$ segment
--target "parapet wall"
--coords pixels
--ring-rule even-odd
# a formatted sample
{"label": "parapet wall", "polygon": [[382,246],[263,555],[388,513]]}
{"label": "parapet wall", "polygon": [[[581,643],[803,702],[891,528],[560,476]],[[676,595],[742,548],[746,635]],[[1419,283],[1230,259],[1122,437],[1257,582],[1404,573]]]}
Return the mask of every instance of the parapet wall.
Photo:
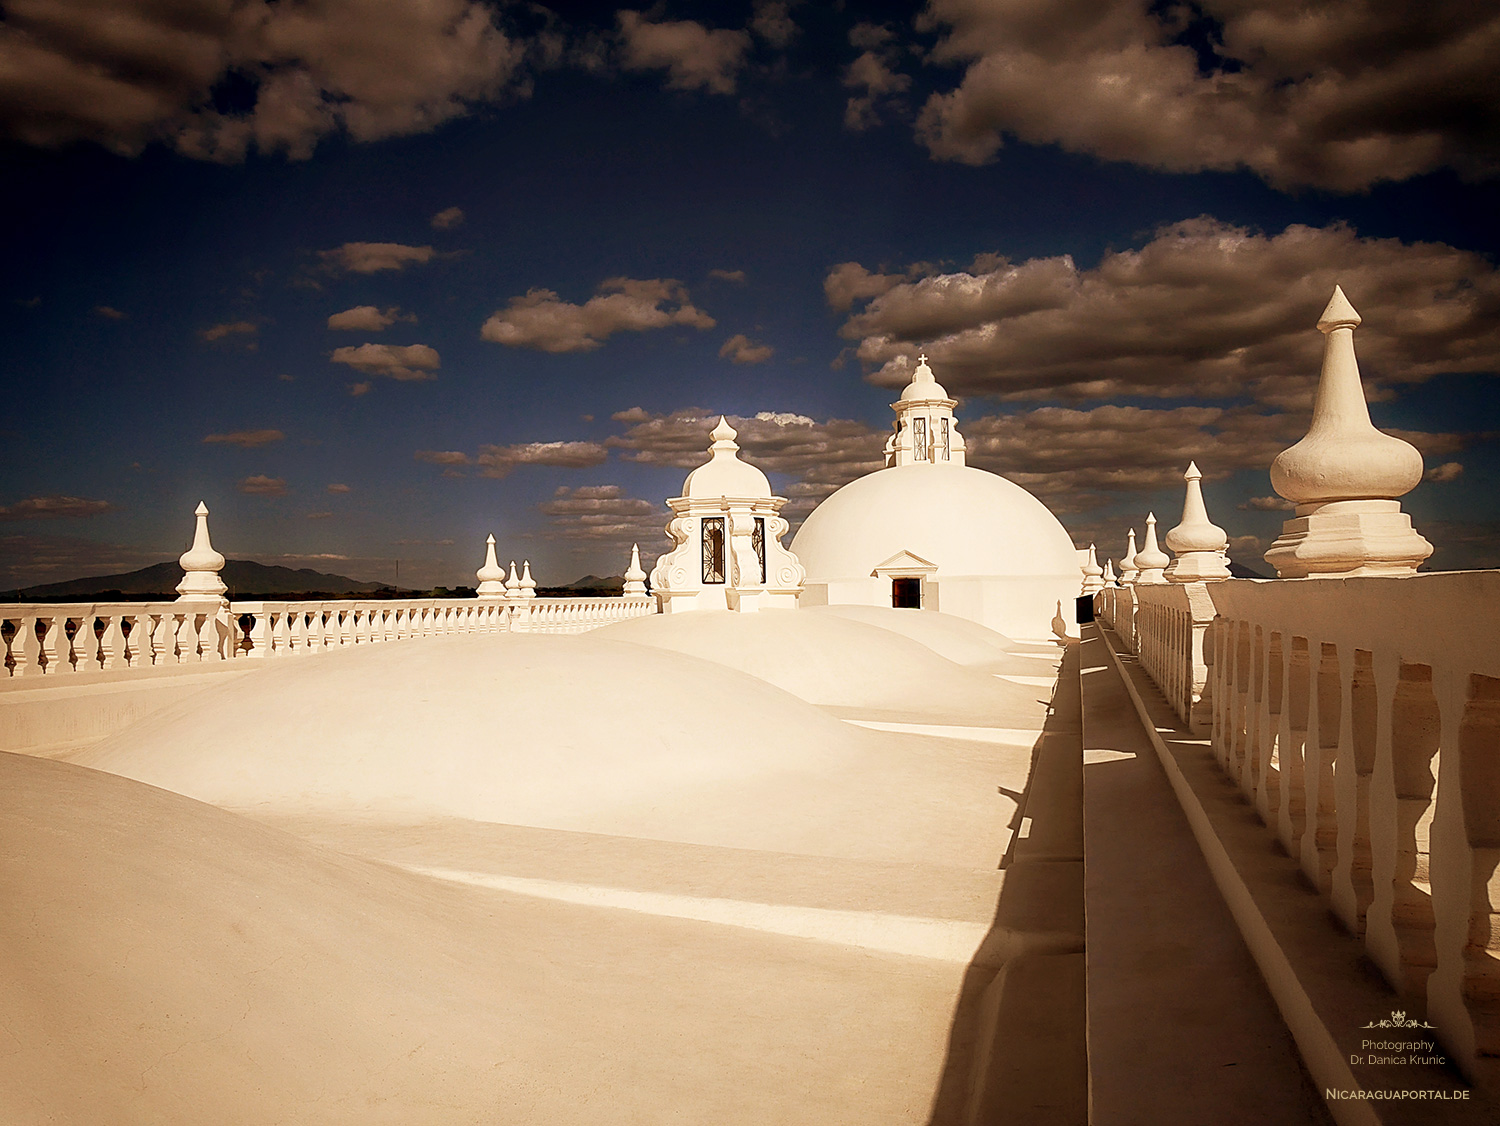
{"label": "parapet wall", "polygon": [[1098,601],[1101,617],[1119,632],[1187,727],[1207,734],[1216,760],[1413,1014],[1426,1020],[1472,1080],[1494,1092],[1500,1085],[1500,825],[1500,570],[1295,581],[1238,580],[1107,592]]}

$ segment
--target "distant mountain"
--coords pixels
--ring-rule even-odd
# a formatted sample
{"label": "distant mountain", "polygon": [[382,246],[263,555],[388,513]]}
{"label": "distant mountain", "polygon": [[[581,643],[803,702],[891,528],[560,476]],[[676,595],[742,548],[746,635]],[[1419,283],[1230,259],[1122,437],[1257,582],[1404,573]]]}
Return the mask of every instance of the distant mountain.
{"label": "distant mountain", "polygon": [[585,594],[608,595],[619,595],[623,593],[624,576],[601,577],[589,574],[566,585],[551,587],[538,587],[538,594],[560,594],[581,595]]}
{"label": "distant mountain", "polygon": [[[175,559],[121,574],[85,578],[36,586],[0,593],[0,601],[97,601],[112,598],[136,600],[167,600],[176,598],[176,586],[184,573]],[[370,594],[390,588],[379,583],[363,582],[306,568],[298,569],[266,565],[246,560],[228,560],[219,575],[229,588],[229,596],[236,599],[278,599],[293,595],[333,595]],[[411,595],[409,591],[392,591],[404,595]]]}

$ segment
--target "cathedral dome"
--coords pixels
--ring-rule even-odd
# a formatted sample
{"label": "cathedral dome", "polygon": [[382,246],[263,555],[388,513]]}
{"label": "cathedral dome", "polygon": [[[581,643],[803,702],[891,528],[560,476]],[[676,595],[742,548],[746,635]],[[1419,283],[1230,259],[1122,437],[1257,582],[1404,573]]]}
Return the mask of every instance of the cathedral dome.
{"label": "cathedral dome", "polygon": [[818,506],[799,530],[791,546],[807,570],[809,582],[870,577],[873,570],[903,551],[938,565],[946,576],[1007,576],[1064,575],[1076,586],[1079,574],[1074,545],[1060,522],[1035,496],[1003,477],[967,466],[911,464],[877,471],[843,486]]}
{"label": "cathedral dome", "polygon": [[791,545],[806,573],[801,605],[856,605],[935,610],[973,621],[1012,639],[1045,639],[1069,634],[1081,581],[1077,553],[1068,533],[1041,501],[1010,480],[966,465],[967,446],[952,410],[956,403],[937,382],[923,355],[909,385],[892,405],[897,421],[885,448],[887,467],[845,485],[820,504],[806,520]]}

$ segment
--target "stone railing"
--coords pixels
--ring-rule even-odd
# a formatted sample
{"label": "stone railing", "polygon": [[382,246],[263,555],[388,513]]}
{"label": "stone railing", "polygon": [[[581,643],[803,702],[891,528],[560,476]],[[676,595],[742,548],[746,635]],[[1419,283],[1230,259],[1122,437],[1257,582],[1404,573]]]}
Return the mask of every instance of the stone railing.
{"label": "stone railing", "polygon": [[234,659],[306,655],[332,648],[449,634],[514,632],[579,633],[618,621],[655,613],[656,601],[649,596],[522,599],[489,601],[469,599],[341,600],[297,602],[249,601],[232,603],[226,612],[219,602],[32,604],[0,605],[0,635],[4,644],[4,668],[10,677],[71,676],[121,669],[200,664]]}
{"label": "stone railing", "polygon": [[4,666],[10,677],[89,673],[117,669],[196,664],[227,659],[232,649],[230,621],[216,601],[201,603],[138,603],[18,604],[0,605],[0,635],[4,644]]}
{"label": "stone railing", "polygon": [[[1170,697],[1182,695],[1182,666],[1189,660],[1207,678],[1203,696],[1210,711],[1212,752],[1348,930],[1362,939],[1369,956],[1414,1012],[1425,1015],[1470,1077],[1493,1084],[1500,1061],[1500,629],[1500,571],[1298,581],[1225,580],[1200,588],[1216,612],[1206,653],[1190,652],[1183,633],[1190,608],[1195,638],[1200,616],[1189,588],[1139,588],[1142,663]],[[1145,659],[1152,649],[1169,659]]]}
{"label": "stone railing", "polygon": [[1134,586],[1108,586],[1094,597],[1096,618],[1104,623],[1117,634],[1130,652],[1136,652],[1137,646],[1135,619],[1137,605],[1134,595]]}
{"label": "stone railing", "polygon": [[1195,734],[1207,734],[1212,720],[1208,666],[1211,655],[1211,627],[1215,614],[1207,583],[1153,584],[1102,592],[1096,599],[1107,598],[1114,611],[1103,617],[1131,651],[1137,654],[1141,664],[1184,725]]}

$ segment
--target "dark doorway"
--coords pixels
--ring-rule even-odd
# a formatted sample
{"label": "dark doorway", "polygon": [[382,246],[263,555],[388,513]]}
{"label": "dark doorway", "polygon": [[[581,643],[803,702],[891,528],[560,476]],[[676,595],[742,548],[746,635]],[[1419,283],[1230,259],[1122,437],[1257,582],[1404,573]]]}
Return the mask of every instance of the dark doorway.
{"label": "dark doorway", "polygon": [[921,580],[917,578],[892,578],[892,605],[896,608],[912,608],[921,609]]}

